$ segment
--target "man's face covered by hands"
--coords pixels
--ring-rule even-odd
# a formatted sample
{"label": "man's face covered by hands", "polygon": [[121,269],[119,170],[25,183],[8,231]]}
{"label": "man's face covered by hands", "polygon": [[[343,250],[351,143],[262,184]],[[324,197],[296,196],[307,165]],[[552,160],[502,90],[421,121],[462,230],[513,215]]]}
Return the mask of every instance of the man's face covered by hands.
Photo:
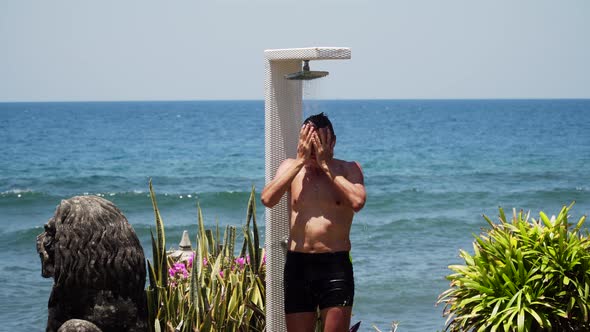
{"label": "man's face covered by hands", "polygon": [[335,138],[332,132],[328,127],[318,128],[314,126],[313,129],[311,156],[314,159],[316,159],[317,151],[323,151],[326,155],[327,159],[332,159],[333,155],[334,148],[335,142]]}
{"label": "man's face covered by hands", "polygon": [[308,160],[316,163],[321,166],[331,160],[334,154],[335,138],[332,132],[328,127],[318,128],[312,123],[308,123],[303,125],[301,132],[301,139],[300,144],[304,142],[304,146],[310,151],[306,154]]}
{"label": "man's face covered by hands", "polygon": [[315,162],[320,166],[325,166],[333,157],[333,152],[336,138],[334,134],[331,122],[323,113],[313,115],[305,120],[301,129],[298,148],[298,156],[306,161]]}

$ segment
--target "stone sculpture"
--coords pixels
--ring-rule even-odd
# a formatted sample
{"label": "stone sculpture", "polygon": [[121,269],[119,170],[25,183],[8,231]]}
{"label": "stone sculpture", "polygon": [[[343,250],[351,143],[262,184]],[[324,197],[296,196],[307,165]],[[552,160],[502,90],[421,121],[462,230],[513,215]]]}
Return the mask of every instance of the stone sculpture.
{"label": "stone sculpture", "polygon": [[[67,321],[72,319],[89,321],[85,330],[94,325],[103,331],[147,331],[147,305],[144,287],[146,274],[144,252],[133,229],[123,214],[113,203],[98,196],[78,196],[63,201],[58,205],[55,213],[45,226],[45,231],[37,237],[37,250],[41,258],[42,276],[48,278],[53,277],[54,282],[48,305],[47,331],[56,331]],[[77,324],[70,322],[62,330],[77,331],[76,326],[84,326],[80,321],[73,321]]]}

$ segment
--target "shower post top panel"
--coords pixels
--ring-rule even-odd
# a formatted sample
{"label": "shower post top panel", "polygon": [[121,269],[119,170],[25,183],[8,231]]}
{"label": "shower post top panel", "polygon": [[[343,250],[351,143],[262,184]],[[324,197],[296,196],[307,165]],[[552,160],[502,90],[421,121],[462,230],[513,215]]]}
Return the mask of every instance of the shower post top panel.
{"label": "shower post top panel", "polygon": [[351,52],[350,48],[338,47],[310,47],[308,48],[273,49],[267,50],[264,51],[266,59],[271,61],[292,60],[319,60],[342,59],[351,59]]}

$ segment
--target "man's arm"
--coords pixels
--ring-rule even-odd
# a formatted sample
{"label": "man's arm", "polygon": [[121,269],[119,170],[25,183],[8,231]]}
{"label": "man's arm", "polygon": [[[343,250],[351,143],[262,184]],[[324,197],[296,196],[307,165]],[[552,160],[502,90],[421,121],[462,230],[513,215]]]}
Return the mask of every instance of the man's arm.
{"label": "man's arm", "polygon": [[344,167],[344,172],[334,172],[332,168],[333,162],[333,150],[335,141],[330,131],[324,128],[317,133],[314,133],[312,140],[314,146],[316,150],[316,159],[319,166],[330,179],[339,192],[345,197],[348,204],[356,213],[363,208],[366,201],[366,193],[364,185],[364,179],[361,167],[357,162],[350,163],[346,163]]}
{"label": "man's arm", "polygon": [[278,203],[283,195],[290,187],[292,181],[304,165],[306,160],[309,159],[311,151],[313,128],[311,125],[305,125],[301,128],[297,152],[297,159],[285,159],[278,168],[274,179],[265,186],[261,194],[261,200],[264,205],[268,207],[273,207]]}
{"label": "man's arm", "polygon": [[333,184],[346,199],[349,204],[354,211],[357,212],[363,208],[366,201],[366,192],[364,184],[364,179],[361,167],[356,161],[351,163],[347,163],[346,170],[346,175],[342,174],[335,175],[332,171],[329,165],[331,163],[326,163],[322,168],[325,174],[331,179]]}
{"label": "man's arm", "polygon": [[283,195],[290,187],[292,181],[304,165],[305,161],[301,159],[286,159],[281,164],[277,170],[275,178],[265,186],[261,194],[261,202],[267,207],[274,207],[280,200]]}

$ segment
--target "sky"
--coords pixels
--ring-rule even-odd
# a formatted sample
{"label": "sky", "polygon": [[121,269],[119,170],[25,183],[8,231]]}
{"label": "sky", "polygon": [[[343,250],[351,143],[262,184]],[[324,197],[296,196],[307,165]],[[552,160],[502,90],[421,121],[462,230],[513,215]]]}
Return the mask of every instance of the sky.
{"label": "sky", "polygon": [[314,82],[314,97],[324,99],[565,98],[590,98],[590,1],[505,0],[489,1],[463,0],[187,0],[103,0],[97,1],[65,0],[0,0],[0,102],[23,101],[83,101],[264,99],[265,49],[325,46],[351,48],[352,59],[312,62],[312,69],[330,71],[330,76]]}

